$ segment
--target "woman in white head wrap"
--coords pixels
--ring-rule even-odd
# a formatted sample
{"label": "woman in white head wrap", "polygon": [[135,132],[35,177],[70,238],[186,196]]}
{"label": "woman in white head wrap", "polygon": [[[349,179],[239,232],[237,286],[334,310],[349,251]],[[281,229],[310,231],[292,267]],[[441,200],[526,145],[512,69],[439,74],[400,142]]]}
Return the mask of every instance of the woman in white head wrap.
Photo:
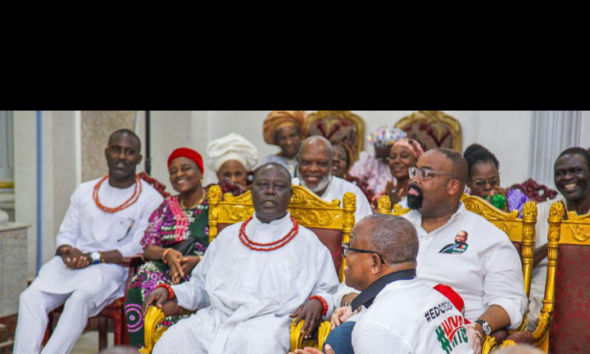
{"label": "woman in white head wrap", "polygon": [[256,165],[258,161],[258,151],[254,145],[241,135],[235,133],[231,133],[226,136],[210,142],[207,148],[208,161],[210,166],[216,173],[219,180],[227,179],[236,184],[247,187],[247,178],[248,174]]}

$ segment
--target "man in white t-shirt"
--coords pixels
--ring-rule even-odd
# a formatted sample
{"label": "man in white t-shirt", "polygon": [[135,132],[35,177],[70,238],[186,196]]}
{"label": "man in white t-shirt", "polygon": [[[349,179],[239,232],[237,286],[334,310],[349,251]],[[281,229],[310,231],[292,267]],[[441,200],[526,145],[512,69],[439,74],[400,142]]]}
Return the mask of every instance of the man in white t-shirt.
{"label": "man in white t-shirt", "polygon": [[[352,304],[352,308],[362,308],[352,331],[352,347],[344,345],[345,339],[335,342],[327,338],[336,354],[411,353],[448,354],[473,353],[465,327],[465,320],[461,311],[457,309],[451,300],[424,281],[416,278],[416,271],[419,242],[414,226],[402,217],[378,214],[366,217],[355,225],[351,233],[349,244],[343,245],[343,254],[347,260],[347,267],[345,271],[347,285],[361,291]],[[322,353],[315,350],[307,348],[300,353]],[[342,330],[342,326],[335,330]]]}

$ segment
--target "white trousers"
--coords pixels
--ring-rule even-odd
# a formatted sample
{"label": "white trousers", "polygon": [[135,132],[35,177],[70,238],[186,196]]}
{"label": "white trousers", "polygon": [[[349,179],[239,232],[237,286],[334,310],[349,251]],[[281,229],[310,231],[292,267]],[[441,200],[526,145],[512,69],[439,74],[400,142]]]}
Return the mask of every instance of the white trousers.
{"label": "white trousers", "polygon": [[42,353],[47,354],[70,353],[76,342],[83,332],[91,315],[95,315],[97,311],[92,300],[92,296],[84,290],[79,289],[69,294],[50,294],[30,287],[20,295],[18,318],[15,336],[14,354],[38,354],[41,349],[41,345],[48,322],[48,313],[61,305],[65,303],[63,312],[54,331]]}
{"label": "white trousers", "polygon": [[275,354],[288,352],[290,340],[290,326],[291,320],[286,316],[277,316],[273,313],[248,319],[233,325],[228,325],[227,321],[229,316],[218,310],[214,310],[211,306],[198,311],[187,319],[182,319],[167,330],[156,344],[152,354],[180,354],[187,353],[210,354]]}

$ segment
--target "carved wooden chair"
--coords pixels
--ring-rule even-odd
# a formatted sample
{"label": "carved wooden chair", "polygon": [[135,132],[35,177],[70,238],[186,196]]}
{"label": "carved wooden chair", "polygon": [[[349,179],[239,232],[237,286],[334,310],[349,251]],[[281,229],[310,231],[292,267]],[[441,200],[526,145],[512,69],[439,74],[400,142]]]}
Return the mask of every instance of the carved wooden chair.
{"label": "carved wooden chair", "polygon": [[440,111],[419,111],[401,119],[395,125],[395,127],[404,130],[409,138],[419,141],[425,151],[430,149],[439,147],[452,149],[462,153],[462,133],[460,124],[456,119]]}
{"label": "carved wooden chair", "polygon": [[364,138],[365,124],[362,118],[348,111],[319,111],[307,116],[305,123],[307,130],[307,136],[320,135],[325,137],[333,143],[339,143],[345,145],[351,150],[353,159],[348,164],[352,166],[359,156],[364,147]]}
{"label": "carved wooden chair", "polygon": [[551,207],[549,217],[547,279],[544,298],[538,326],[532,334],[534,345],[538,347],[545,352],[564,354],[571,353],[590,353],[590,336],[588,332],[590,327],[590,278],[587,273],[590,268],[590,215],[579,216],[574,212],[569,212],[564,221],[564,204],[556,201]]}
{"label": "carved wooden chair", "polygon": [[557,196],[557,191],[553,190],[546,186],[538,183],[531,178],[522,183],[511,185],[510,189],[514,188],[518,189],[524,193],[528,198],[538,203],[553,199]]}
{"label": "carved wooden chair", "polygon": [[[341,256],[341,245],[349,241],[349,236],[355,222],[354,215],[356,208],[356,196],[351,193],[346,193],[343,197],[342,207],[339,200],[328,202],[324,201],[303,187],[292,185],[293,193],[288,209],[292,217],[296,219],[300,224],[314,232],[320,240],[329,250],[332,256],[341,282],[343,278],[343,272],[345,265],[345,261]],[[217,186],[212,186],[209,191],[209,232],[210,242],[214,241],[219,232],[229,225],[247,220],[253,215],[254,211],[251,192],[235,197],[230,194],[225,194],[222,199],[221,189]],[[152,306],[147,312],[144,323],[145,333],[145,346],[140,353],[150,353],[157,341],[167,328],[162,327],[156,328],[165,318],[161,310]],[[299,349],[308,346],[321,347],[327,337],[326,329],[329,333],[330,324],[326,321],[319,326],[319,340],[312,341],[304,340],[300,332],[303,325],[302,320],[297,327],[293,325],[291,333],[291,350]]]}
{"label": "carved wooden chair", "polygon": [[[525,293],[528,299],[530,293],[532,274],[534,253],[535,233],[535,226],[537,219],[537,205],[533,202],[526,203],[523,209],[523,216],[521,220],[518,216],[518,211],[514,210],[508,213],[498,209],[481,198],[464,194],[461,199],[464,204],[466,209],[483,217],[507,234],[520,255],[524,279]],[[384,196],[378,200],[378,213],[382,213],[396,215],[400,216],[408,213],[411,209],[404,209],[395,204],[392,212],[390,197]],[[487,353],[500,346],[495,337],[491,336],[486,338],[482,352]],[[515,331],[521,331],[526,328],[527,318],[525,311],[522,323]],[[510,341],[505,344],[505,346],[514,343]]]}

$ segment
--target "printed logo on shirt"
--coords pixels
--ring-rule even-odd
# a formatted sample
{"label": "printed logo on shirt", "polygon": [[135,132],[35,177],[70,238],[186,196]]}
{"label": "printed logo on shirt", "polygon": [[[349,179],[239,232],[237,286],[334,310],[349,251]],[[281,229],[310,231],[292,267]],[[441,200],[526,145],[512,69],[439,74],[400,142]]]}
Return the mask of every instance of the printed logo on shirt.
{"label": "printed logo on shirt", "polygon": [[455,244],[449,244],[443,247],[439,252],[440,253],[454,254],[457,253],[461,254],[465,252],[468,248],[467,240],[468,238],[468,234],[465,230],[460,230],[455,237]]}
{"label": "printed logo on shirt", "polygon": [[445,301],[442,303],[437,305],[425,312],[425,319],[429,322],[430,322],[438,317],[443,314],[453,309],[454,307],[451,303],[450,301]]}
{"label": "printed logo on shirt", "polygon": [[455,315],[448,318],[435,330],[436,335],[438,340],[446,354],[450,354],[457,346],[464,343],[468,343],[468,338],[466,330],[464,327],[464,321],[462,316]]}

